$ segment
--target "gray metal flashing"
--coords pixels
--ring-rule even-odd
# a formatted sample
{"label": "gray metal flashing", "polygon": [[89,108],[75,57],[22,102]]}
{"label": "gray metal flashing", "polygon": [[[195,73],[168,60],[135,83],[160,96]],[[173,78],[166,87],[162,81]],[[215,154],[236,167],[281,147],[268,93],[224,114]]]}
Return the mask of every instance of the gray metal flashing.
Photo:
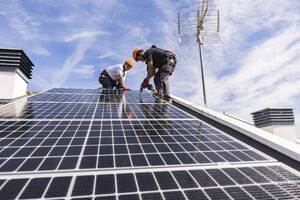
{"label": "gray metal flashing", "polygon": [[197,105],[175,96],[173,96],[173,101],[184,106],[191,110],[196,112],[210,119],[229,127],[239,132],[240,133],[245,135],[271,148],[275,151],[277,151],[293,159],[298,162],[300,162],[300,145],[281,138],[281,137],[272,134],[268,132],[250,125],[239,120],[234,119],[227,116],[221,113],[216,112],[203,106]]}

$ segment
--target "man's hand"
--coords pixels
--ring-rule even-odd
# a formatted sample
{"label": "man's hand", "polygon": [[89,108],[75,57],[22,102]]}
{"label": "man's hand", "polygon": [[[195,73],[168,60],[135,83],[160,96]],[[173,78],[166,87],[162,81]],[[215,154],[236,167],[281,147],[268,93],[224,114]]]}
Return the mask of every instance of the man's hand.
{"label": "man's hand", "polygon": [[149,80],[148,79],[144,79],[142,83],[142,87],[145,88],[148,86]]}
{"label": "man's hand", "polygon": [[132,89],[127,88],[124,84],[122,87],[124,91],[125,90],[130,91]]}

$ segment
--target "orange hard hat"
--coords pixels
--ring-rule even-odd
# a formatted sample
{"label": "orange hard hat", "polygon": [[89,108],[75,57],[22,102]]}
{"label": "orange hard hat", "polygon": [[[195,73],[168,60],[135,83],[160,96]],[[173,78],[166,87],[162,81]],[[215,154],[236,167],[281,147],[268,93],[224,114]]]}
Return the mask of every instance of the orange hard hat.
{"label": "orange hard hat", "polygon": [[143,50],[141,49],[135,49],[132,54],[132,56],[137,63],[138,61],[136,57],[137,53],[138,52]]}
{"label": "orange hard hat", "polygon": [[134,62],[130,59],[125,62],[132,67],[134,66]]}

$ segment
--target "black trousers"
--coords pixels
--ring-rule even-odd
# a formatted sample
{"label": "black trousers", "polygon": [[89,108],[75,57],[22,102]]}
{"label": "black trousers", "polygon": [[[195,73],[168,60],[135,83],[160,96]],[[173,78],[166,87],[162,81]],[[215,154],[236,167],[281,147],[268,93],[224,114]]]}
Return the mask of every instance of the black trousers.
{"label": "black trousers", "polygon": [[171,98],[170,93],[170,89],[169,76],[172,75],[173,72],[175,68],[175,66],[173,66],[169,63],[168,63],[164,65],[158,70],[159,71],[155,74],[154,78],[154,82],[156,89],[158,93],[163,94],[163,96],[166,100],[170,100]]}

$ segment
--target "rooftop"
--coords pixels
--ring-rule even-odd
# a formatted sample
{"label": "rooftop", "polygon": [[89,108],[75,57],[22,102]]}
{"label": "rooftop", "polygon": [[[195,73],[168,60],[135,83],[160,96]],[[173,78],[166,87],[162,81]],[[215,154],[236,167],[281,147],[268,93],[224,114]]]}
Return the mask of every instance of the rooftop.
{"label": "rooftop", "polygon": [[0,199],[52,199],[71,198],[100,199],[232,199],[240,198],[247,199],[273,199],[284,198],[295,199],[300,198],[299,146],[295,146],[253,126],[203,107],[194,105],[175,96],[173,106],[144,91],[141,95],[138,91],[123,92],[118,90],[54,88],[50,90],[0,106]]}

